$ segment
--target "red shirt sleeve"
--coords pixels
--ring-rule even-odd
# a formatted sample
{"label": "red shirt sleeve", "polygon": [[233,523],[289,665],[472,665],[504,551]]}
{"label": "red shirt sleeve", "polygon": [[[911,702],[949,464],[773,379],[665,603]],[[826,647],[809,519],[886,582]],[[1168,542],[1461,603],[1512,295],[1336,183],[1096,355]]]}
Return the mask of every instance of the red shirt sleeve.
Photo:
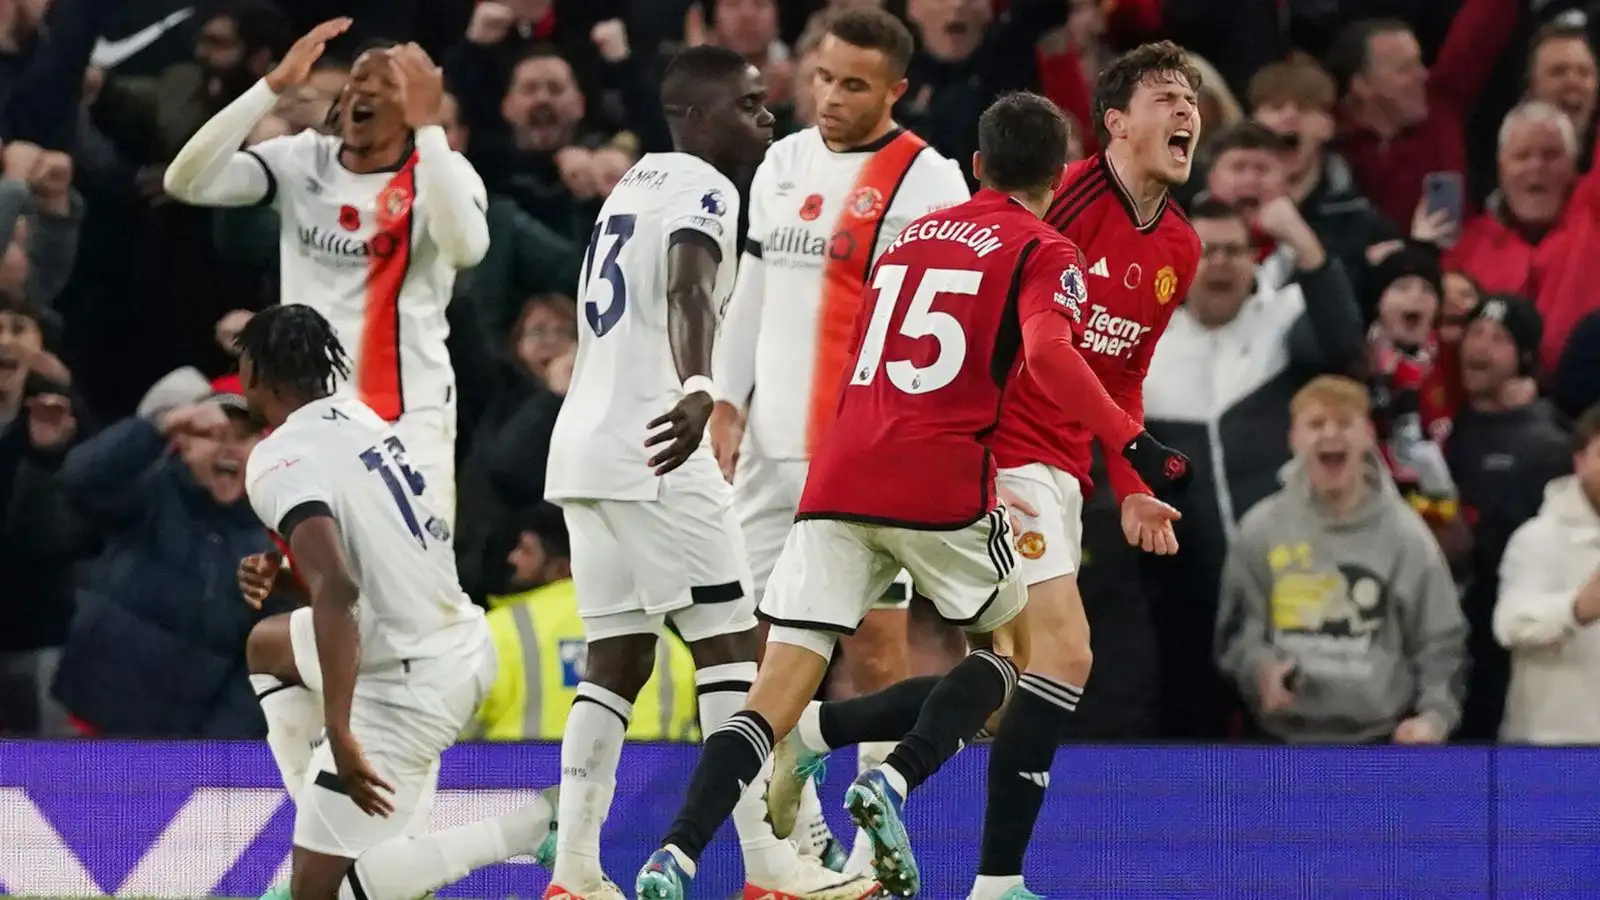
{"label": "red shirt sleeve", "polygon": [[[1170,318],[1171,312],[1186,296],[1197,274],[1200,249],[1199,238],[1191,233],[1187,255],[1178,273],[1178,284],[1165,318],[1156,325],[1134,351],[1127,364],[1106,381],[1106,388],[1122,409],[1143,427],[1143,383],[1156,346]],[[1110,447],[1102,440],[1108,480],[1119,503],[1130,495],[1154,493],[1121,454],[1122,446]]]}
{"label": "red shirt sleeve", "polygon": [[1077,247],[1066,240],[1045,240],[1024,264],[1017,310],[1022,329],[1024,361],[1035,382],[1056,406],[1066,412],[1069,421],[1080,423],[1103,441],[1116,445],[1118,452],[1143,429],[1137,420],[1130,418],[1113,399],[1075,345],[1082,332],[1083,306],[1088,297],[1082,256]]}

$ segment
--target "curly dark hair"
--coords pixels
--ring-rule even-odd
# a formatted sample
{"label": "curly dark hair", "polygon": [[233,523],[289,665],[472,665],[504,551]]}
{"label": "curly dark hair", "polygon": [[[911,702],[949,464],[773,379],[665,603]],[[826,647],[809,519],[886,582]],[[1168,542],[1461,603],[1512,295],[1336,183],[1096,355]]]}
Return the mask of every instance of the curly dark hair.
{"label": "curly dark hair", "polygon": [[350,365],[348,355],[327,319],[311,307],[299,304],[286,304],[271,307],[253,316],[236,337],[235,349],[249,359],[252,367],[252,386],[258,385],[308,401],[332,395],[337,381],[350,375]]}
{"label": "curly dark hair", "polygon": [[1172,41],[1160,41],[1141,45],[1123,54],[1098,75],[1093,106],[1093,126],[1102,146],[1110,145],[1110,135],[1104,123],[1106,113],[1113,109],[1126,112],[1133,95],[1139,86],[1154,81],[1174,81],[1181,78],[1197,94],[1202,86],[1201,74],[1190,60],[1185,50]]}

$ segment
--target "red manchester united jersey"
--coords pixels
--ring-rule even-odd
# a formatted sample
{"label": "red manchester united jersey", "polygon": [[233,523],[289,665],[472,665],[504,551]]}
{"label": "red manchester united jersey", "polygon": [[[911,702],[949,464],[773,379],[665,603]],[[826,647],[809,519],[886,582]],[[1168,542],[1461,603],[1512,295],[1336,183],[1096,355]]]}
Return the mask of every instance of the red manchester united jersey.
{"label": "red manchester united jersey", "polygon": [[[1134,419],[1143,422],[1142,384],[1156,344],[1193,281],[1201,254],[1198,236],[1177,207],[1166,199],[1149,223],[1139,224],[1134,203],[1103,154],[1071,165],[1045,220],[1082,249],[1089,291],[1078,347],[1111,396]],[[999,466],[1003,469],[1041,462],[1075,475],[1089,493],[1092,434],[1080,425],[1072,424],[1024,370],[1011,386],[1006,399],[1007,414],[990,440]],[[1149,490],[1116,448],[1104,448],[1109,478],[1118,497]]]}
{"label": "red manchester united jersey", "polygon": [[986,442],[999,417],[1002,393],[1019,360],[1023,323],[1035,315],[1060,315],[1075,323],[1083,314],[1085,269],[1076,247],[1015,200],[986,189],[968,202],[913,220],[880,258],[865,294],[855,332],[856,359],[840,398],[838,415],[813,455],[797,518],[838,519],[914,528],[955,529],[976,521],[995,507],[995,467]]}

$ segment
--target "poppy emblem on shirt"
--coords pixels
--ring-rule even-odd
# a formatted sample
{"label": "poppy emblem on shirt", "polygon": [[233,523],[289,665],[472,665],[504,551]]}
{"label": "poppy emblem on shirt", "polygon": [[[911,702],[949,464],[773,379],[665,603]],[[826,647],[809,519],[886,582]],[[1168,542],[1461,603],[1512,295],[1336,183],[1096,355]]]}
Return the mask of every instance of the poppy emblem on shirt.
{"label": "poppy emblem on shirt", "polygon": [[881,191],[871,186],[863,186],[853,191],[847,202],[847,208],[852,215],[862,219],[875,218],[882,213],[884,205],[884,197]]}
{"label": "poppy emblem on shirt", "polygon": [[812,193],[805,198],[799,212],[799,217],[805,221],[812,221],[819,217],[823,206],[824,199],[821,194]]}
{"label": "poppy emblem on shirt", "polygon": [[1155,294],[1159,304],[1165,305],[1173,298],[1177,285],[1175,270],[1170,266],[1163,266],[1158,272],[1154,281]]}
{"label": "poppy emblem on shirt", "polygon": [[1016,536],[1015,543],[1018,552],[1025,558],[1031,560],[1039,560],[1046,550],[1046,540],[1040,532],[1034,531],[1028,531]]}
{"label": "poppy emblem on shirt", "polygon": [[1171,456],[1164,462],[1163,473],[1169,481],[1177,481],[1183,479],[1188,469],[1187,460],[1181,456]]}
{"label": "poppy emblem on shirt", "polygon": [[360,214],[353,206],[345,205],[340,208],[338,218],[339,225],[347,231],[353,232],[359,230],[361,223]]}

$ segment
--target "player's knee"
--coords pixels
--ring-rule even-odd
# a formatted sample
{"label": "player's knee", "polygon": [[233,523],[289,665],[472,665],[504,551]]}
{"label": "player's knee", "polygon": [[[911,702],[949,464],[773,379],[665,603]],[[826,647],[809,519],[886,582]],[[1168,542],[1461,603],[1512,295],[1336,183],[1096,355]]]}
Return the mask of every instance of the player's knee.
{"label": "player's knee", "polygon": [[701,669],[725,664],[756,661],[760,652],[760,630],[753,629],[701,638],[689,645],[696,667]]}
{"label": "player's knee", "polygon": [[246,661],[249,674],[271,675],[287,683],[299,683],[300,679],[294,662],[288,613],[264,618],[252,628],[246,640]]}
{"label": "player's knee", "polygon": [[632,702],[639,694],[655,670],[657,634],[635,634],[607,638],[588,643],[583,679]]}
{"label": "player's knee", "polygon": [[1061,682],[1082,686],[1086,683],[1092,668],[1093,657],[1090,645],[1090,633],[1074,579],[1061,578],[1031,587],[1028,608],[1028,652],[1027,670]]}
{"label": "player's knee", "polygon": [[842,662],[856,691],[863,694],[877,691],[903,680],[907,675],[907,612],[901,609],[875,609],[868,613],[855,634],[841,641]]}

